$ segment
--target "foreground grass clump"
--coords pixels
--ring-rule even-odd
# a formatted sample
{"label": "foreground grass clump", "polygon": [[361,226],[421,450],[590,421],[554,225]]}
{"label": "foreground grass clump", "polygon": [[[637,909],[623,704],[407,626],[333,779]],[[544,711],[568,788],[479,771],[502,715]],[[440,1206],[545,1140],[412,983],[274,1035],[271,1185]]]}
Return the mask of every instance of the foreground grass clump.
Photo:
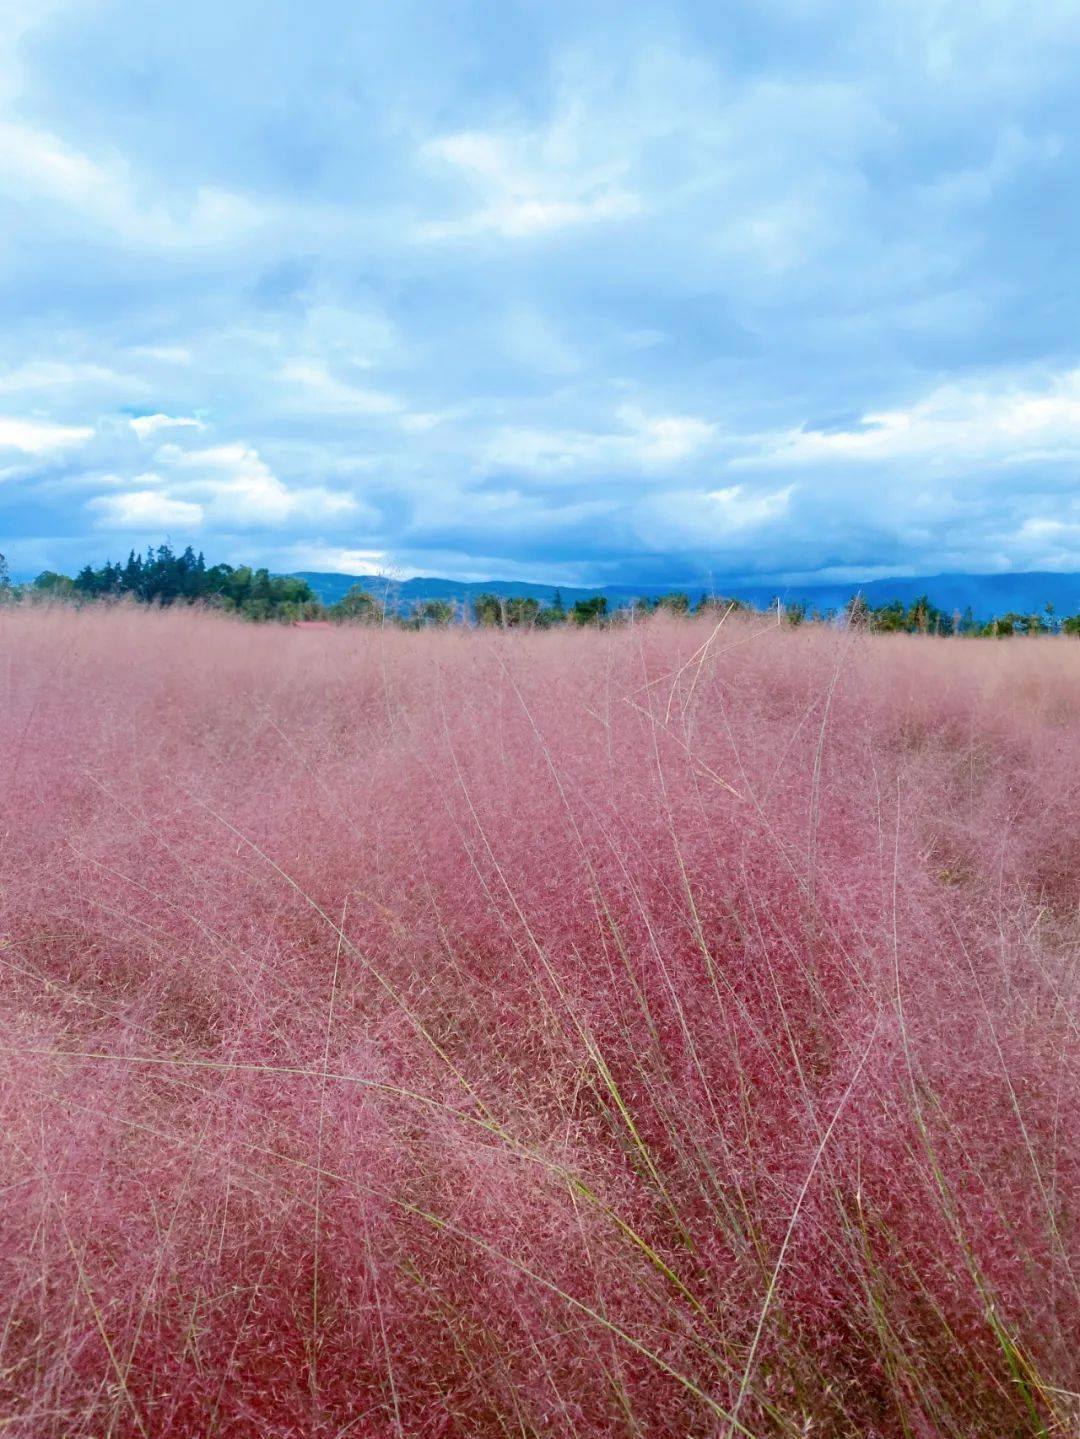
{"label": "foreground grass clump", "polygon": [[772,627],[762,617],[551,634],[255,631],[208,615],[117,611],[0,612],[0,1143],[0,1407],[6,1435],[282,1436],[1020,1436],[1077,1432],[1080,1173],[1077,970],[1080,917],[1080,650],[1063,639],[985,644]]}

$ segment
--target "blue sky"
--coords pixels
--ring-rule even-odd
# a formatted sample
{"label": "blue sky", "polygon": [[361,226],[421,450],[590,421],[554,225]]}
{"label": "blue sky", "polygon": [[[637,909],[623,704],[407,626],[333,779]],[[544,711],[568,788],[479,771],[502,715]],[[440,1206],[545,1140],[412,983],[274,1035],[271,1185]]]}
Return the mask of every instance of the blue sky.
{"label": "blue sky", "polygon": [[847,577],[962,569],[1080,569],[1080,4],[920,0],[609,3],[605,0],[396,0],[391,4],[232,0],[169,6],[114,0],[8,0],[0,37],[0,541],[15,571],[73,567],[168,537],[217,557],[294,568],[544,579],[571,583],[701,581],[710,576]]}

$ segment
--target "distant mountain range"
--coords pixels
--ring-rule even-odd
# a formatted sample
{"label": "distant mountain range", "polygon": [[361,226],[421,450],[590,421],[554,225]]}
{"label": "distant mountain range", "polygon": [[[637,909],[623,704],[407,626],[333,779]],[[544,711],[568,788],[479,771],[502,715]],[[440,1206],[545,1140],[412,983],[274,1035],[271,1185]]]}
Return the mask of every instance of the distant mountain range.
{"label": "distant mountain range", "polygon": [[[406,610],[419,600],[444,599],[469,604],[479,593],[494,593],[504,597],[533,597],[549,604],[559,592],[565,605],[593,595],[605,595],[612,610],[636,598],[652,598],[683,590],[695,604],[702,594],[712,593],[737,598],[764,609],[779,597],[785,604],[802,603],[825,614],[842,608],[857,591],[874,607],[896,599],[907,604],[924,594],[945,613],[971,609],[976,619],[984,621],[1011,611],[1022,614],[1040,612],[1049,601],[1059,617],[1080,613],[1080,572],[946,573],[929,576],[900,576],[864,581],[791,584],[763,583],[720,577],[709,586],[694,581],[661,585],[560,586],[509,580],[462,581],[428,575],[397,582],[384,576],[303,571],[296,574],[307,581],[323,603],[334,604],[356,583],[385,599],[396,609]],[[15,583],[32,581],[34,574],[12,572]]]}
{"label": "distant mountain range", "polygon": [[382,576],[297,571],[324,603],[333,604],[356,583],[385,599],[394,608],[407,609],[420,600],[443,599],[469,604],[480,593],[495,593],[504,598],[529,596],[550,604],[558,591],[567,607],[576,600],[597,594],[606,596],[611,609],[637,598],[652,598],[681,589],[696,603],[702,594],[716,593],[766,608],[779,597],[785,604],[803,603],[824,613],[842,608],[855,593],[860,593],[872,607],[897,599],[907,604],[924,594],[945,613],[971,609],[976,619],[987,620],[1011,611],[1023,614],[1040,612],[1049,601],[1059,617],[1080,612],[1080,572],[1023,572],[992,574],[949,573],[930,576],[900,576],[861,582],[840,582],[778,585],[717,579],[711,586],[687,583],[658,586],[611,585],[588,588],[496,580],[468,582],[436,577],[417,577],[397,582]]}

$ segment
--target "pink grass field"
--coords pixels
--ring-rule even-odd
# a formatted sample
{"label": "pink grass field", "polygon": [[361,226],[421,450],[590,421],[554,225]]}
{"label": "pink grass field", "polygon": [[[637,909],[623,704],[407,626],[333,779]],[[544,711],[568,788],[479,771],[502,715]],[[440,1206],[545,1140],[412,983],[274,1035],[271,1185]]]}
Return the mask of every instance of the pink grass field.
{"label": "pink grass field", "polygon": [[188,611],[0,610],[0,1436],[357,1436],[1075,1436],[1080,1430],[1080,1132],[1077,958],[1080,923],[1080,644],[1065,639],[970,641],[779,628],[766,617],[534,634],[258,628]]}

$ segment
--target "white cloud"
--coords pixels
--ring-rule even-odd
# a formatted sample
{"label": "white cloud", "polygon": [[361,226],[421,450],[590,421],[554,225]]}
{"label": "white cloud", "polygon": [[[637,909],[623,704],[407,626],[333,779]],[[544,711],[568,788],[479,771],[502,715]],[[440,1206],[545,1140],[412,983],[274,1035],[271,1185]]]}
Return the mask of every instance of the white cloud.
{"label": "white cloud", "polygon": [[116,186],[116,177],[111,177],[107,170],[46,132],[4,120],[0,126],[0,182],[9,187],[24,186],[29,193],[74,204],[100,205]]}
{"label": "white cloud", "polygon": [[445,413],[435,412],[415,412],[401,416],[401,426],[405,431],[421,433],[432,429],[443,422],[446,417]]}
{"label": "white cloud", "polygon": [[448,504],[445,491],[416,496],[412,517],[414,531],[444,528],[450,513],[456,527],[489,540],[496,536],[512,537],[527,533],[531,537],[556,534],[567,527],[599,522],[604,517],[617,518],[618,505],[609,492],[602,496],[572,499],[568,504],[547,494],[528,494],[512,487],[501,486],[497,489],[459,490]]}
{"label": "white cloud", "polygon": [[[388,557],[384,550],[341,547],[316,541],[308,544],[297,544],[279,552],[280,557],[277,562],[284,568],[329,573],[358,574],[375,574],[387,571]],[[398,571],[395,566],[393,578],[406,578],[414,572]]]}
{"label": "white cloud", "polygon": [[166,200],[147,196],[124,159],[117,154],[98,161],[45,130],[7,120],[0,120],[0,192],[23,205],[31,198],[66,211],[79,226],[103,227],[122,241],[140,246],[187,249],[229,244],[255,231],[266,217],[263,209],[242,195],[214,187],[200,187],[185,195],[170,194]]}
{"label": "white cloud", "polygon": [[706,498],[710,503],[714,512],[709,521],[714,525],[718,523],[727,529],[746,529],[756,527],[780,516],[787,510],[794,486],[790,485],[775,491],[763,493],[748,492],[743,485],[735,484],[709,493]]}
{"label": "white cloud", "polygon": [[27,362],[0,375],[0,393],[13,393],[44,390],[49,391],[75,386],[86,387],[96,386],[112,389],[144,388],[143,382],[132,376],[126,376],[108,367],[96,364],[38,360]]}
{"label": "white cloud", "polygon": [[189,529],[200,527],[204,518],[204,510],[199,504],[177,499],[153,490],[145,489],[113,495],[100,496],[88,502],[87,508],[98,516],[95,525],[103,529],[123,529],[143,531],[173,526]]}
{"label": "white cloud", "polygon": [[581,469],[616,468],[640,471],[677,466],[711,445],[717,436],[717,425],[693,416],[650,416],[633,406],[622,406],[615,414],[623,429],[617,432],[598,432],[507,427],[498,432],[486,449],[487,466],[545,473]]}
{"label": "white cloud", "polygon": [[9,448],[39,456],[81,444],[90,439],[95,432],[91,426],[76,426],[10,418],[0,418],[0,448]]}
{"label": "white cloud", "polygon": [[782,519],[788,512],[794,485],[768,491],[755,491],[737,484],[709,492],[682,490],[647,496],[635,509],[632,523],[640,539],[647,544],[694,550],[721,550],[731,542],[741,542],[750,534]]}
{"label": "white cloud", "polygon": [[622,407],[617,416],[632,432],[643,461],[649,465],[661,465],[677,463],[694,455],[712,442],[718,432],[715,424],[690,416],[649,417],[634,407]]}
{"label": "white cloud", "polygon": [[841,429],[818,430],[803,428],[764,439],[761,452],[743,463],[770,462],[813,463],[842,461],[875,462],[924,458],[945,463],[980,459],[992,462],[1080,457],[1080,369],[1058,375],[1036,387],[1008,379],[942,386],[909,408],[868,412],[857,425]]}
{"label": "white cloud", "polygon": [[[1061,501],[1077,470],[1035,459],[1080,459],[1080,386],[1034,376],[969,378],[989,356],[1060,354],[1069,337],[1058,243],[1039,206],[1068,182],[1076,106],[1059,86],[1076,64],[1075,36],[1047,35],[1010,0],[988,20],[954,22],[931,0],[851,17],[798,0],[779,4],[809,48],[793,66],[789,36],[752,25],[753,63],[666,15],[606,28],[594,3],[572,25],[531,32],[527,84],[506,86],[505,37],[449,29],[438,84],[367,68],[414,49],[415,17],[349,38],[318,115],[259,73],[217,76],[182,46],[168,84],[141,87],[133,127],[130,86],[101,91],[101,57],[123,55],[135,82],[161,45],[152,6],[138,25],[79,0],[47,42],[28,46],[22,92],[0,64],[0,208],[12,201],[0,253],[18,293],[0,376],[0,409],[13,412],[0,467],[25,487],[26,506],[12,521],[73,534],[67,524],[91,495],[110,498],[118,517],[151,503],[199,509],[209,551],[247,531],[254,555],[315,534],[327,550],[318,567],[370,569],[376,544],[413,544],[417,530],[468,552],[473,572],[506,573],[513,555],[570,556],[636,578],[642,555],[698,553],[740,534],[754,564],[938,557],[938,543],[1027,555],[1076,544]],[[243,445],[227,445],[189,418],[211,410]],[[355,75],[365,75],[362,124],[332,123],[356,111]],[[364,501],[387,495],[385,526]],[[1025,55],[1020,91],[1011,72],[1016,47]],[[864,417],[829,429],[837,407]],[[933,84],[921,52],[934,40]],[[934,389],[954,366],[957,386]]]}
{"label": "white cloud", "polygon": [[577,225],[624,218],[636,213],[640,207],[635,198],[623,192],[609,192],[585,201],[557,200],[517,197],[506,198],[463,220],[426,223],[418,228],[417,235],[424,240],[452,239],[491,230],[508,237],[523,237]]}
{"label": "white cloud", "polygon": [[237,442],[187,452],[175,445],[164,445],[158,452],[157,461],[170,472],[165,480],[171,495],[200,502],[209,521],[230,525],[275,526],[295,519],[312,520],[338,518],[355,513],[359,507],[353,494],[316,487],[291,488],[275,475],[256,450]]}
{"label": "white cloud", "polygon": [[1067,536],[1075,538],[1080,535],[1080,523],[1044,518],[1029,518],[1022,523],[1019,532],[1020,538],[1042,541],[1048,539],[1052,540]]}
{"label": "white cloud", "polygon": [[162,363],[170,365],[187,366],[192,362],[193,356],[191,350],[184,346],[172,345],[135,346],[131,353]]}
{"label": "white cloud", "polygon": [[[405,432],[420,433],[433,429],[447,417],[443,412],[411,411],[401,399],[392,394],[366,386],[359,386],[335,374],[327,363],[317,359],[297,357],[286,361],[278,370],[278,379],[285,388],[289,407],[303,413],[342,416],[382,418],[392,422]],[[352,355],[347,367],[367,368],[370,362]]]}
{"label": "white cloud", "polygon": [[202,422],[193,417],[175,417],[160,413],[131,418],[129,423],[133,431],[144,440],[164,429],[187,428],[201,430],[205,428]]}
{"label": "white cloud", "polygon": [[417,238],[434,241],[489,232],[516,239],[581,225],[623,219],[637,214],[643,207],[640,198],[618,181],[622,166],[601,160],[585,161],[565,133],[565,122],[557,121],[545,131],[511,133],[467,131],[438,138],[424,146],[422,155],[429,163],[449,167],[462,176],[479,201],[479,207],[463,217],[422,223],[416,230]]}
{"label": "white cloud", "polygon": [[313,359],[297,358],[288,361],[281,367],[279,378],[286,386],[301,390],[305,406],[336,412],[371,415],[394,414],[403,410],[402,402],[391,395],[364,387],[358,387],[335,377],[324,363]]}
{"label": "white cloud", "polygon": [[201,525],[232,530],[272,528],[292,524],[370,517],[370,513],[350,492],[315,486],[290,486],[275,474],[256,449],[237,442],[190,449],[173,442],[160,445],[155,454],[155,468],[135,475],[110,474],[76,477],[76,484],[93,483],[98,489],[109,488],[86,503],[97,528],[148,529],[165,526],[192,527]]}

